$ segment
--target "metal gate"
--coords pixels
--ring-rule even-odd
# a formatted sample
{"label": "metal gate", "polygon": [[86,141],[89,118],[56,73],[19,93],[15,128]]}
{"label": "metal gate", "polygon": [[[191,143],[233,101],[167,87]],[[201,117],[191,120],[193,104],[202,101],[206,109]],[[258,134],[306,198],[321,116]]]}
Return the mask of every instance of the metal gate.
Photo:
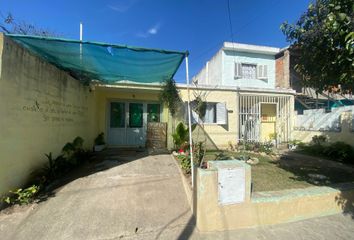
{"label": "metal gate", "polygon": [[238,141],[247,141],[260,142],[261,122],[262,117],[261,114],[261,104],[276,104],[276,139],[277,143],[287,142],[290,140],[291,126],[291,96],[258,95],[246,94],[239,94],[238,99],[239,121],[239,130]]}

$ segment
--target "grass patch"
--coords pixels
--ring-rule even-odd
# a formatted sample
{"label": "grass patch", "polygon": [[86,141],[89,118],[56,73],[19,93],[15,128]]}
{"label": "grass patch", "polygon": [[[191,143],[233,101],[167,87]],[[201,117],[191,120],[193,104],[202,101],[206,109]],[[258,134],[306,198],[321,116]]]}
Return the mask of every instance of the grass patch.
{"label": "grass patch", "polygon": [[[279,159],[274,159],[269,156],[265,156],[260,154],[250,153],[245,153],[250,157],[255,157],[259,159],[259,163],[251,167],[252,181],[253,192],[266,191],[274,191],[288,189],[303,188],[311,186],[319,186],[330,185],[336,183],[350,182],[354,181],[354,168],[339,163],[326,161],[327,160],[306,159],[306,156],[290,157],[284,156]],[[215,160],[224,160],[236,158],[239,158],[245,154],[239,152],[219,151],[207,151],[205,158],[206,161]],[[322,175],[326,178],[320,179],[316,178],[317,175]]]}

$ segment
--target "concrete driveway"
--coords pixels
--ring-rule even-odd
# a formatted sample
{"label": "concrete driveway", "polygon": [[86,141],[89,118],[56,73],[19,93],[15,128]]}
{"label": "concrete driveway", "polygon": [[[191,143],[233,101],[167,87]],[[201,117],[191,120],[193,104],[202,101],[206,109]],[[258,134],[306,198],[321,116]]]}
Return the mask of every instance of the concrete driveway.
{"label": "concrete driveway", "polygon": [[96,239],[186,239],[191,237],[194,227],[192,216],[186,197],[178,169],[173,159],[168,155],[161,155],[149,156],[144,153],[138,153],[134,151],[116,151],[112,150],[105,153],[103,161],[90,166],[91,173],[86,176],[78,178],[61,188],[54,196],[30,209],[6,216],[0,216],[0,227],[1,239]]}

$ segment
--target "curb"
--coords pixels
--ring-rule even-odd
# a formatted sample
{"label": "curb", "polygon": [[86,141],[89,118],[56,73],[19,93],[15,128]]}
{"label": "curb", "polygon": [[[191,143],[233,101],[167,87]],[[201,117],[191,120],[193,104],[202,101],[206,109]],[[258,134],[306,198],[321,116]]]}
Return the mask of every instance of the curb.
{"label": "curb", "polygon": [[170,156],[178,169],[178,170],[180,174],[180,178],[181,176],[183,186],[187,197],[187,201],[193,214],[193,196],[191,187],[187,181],[186,177],[185,177],[183,172],[176,160],[172,154],[170,154]]}

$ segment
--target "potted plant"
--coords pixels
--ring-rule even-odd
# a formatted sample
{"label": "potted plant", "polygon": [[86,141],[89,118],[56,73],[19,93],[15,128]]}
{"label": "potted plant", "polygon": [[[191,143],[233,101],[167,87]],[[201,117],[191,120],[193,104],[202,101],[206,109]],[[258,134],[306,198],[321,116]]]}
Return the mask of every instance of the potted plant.
{"label": "potted plant", "polygon": [[105,147],[104,134],[103,132],[101,133],[95,138],[94,143],[95,141],[94,151],[97,152],[102,151]]}

